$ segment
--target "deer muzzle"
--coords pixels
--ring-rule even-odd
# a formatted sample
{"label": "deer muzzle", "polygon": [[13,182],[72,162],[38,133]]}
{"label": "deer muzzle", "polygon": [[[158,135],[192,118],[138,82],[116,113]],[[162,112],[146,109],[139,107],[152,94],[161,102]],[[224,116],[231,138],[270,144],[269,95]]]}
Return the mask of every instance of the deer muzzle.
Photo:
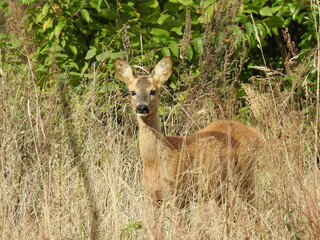
{"label": "deer muzzle", "polygon": [[148,105],[144,104],[140,104],[138,105],[137,105],[136,109],[136,113],[140,115],[145,115],[149,113],[150,111],[150,109]]}

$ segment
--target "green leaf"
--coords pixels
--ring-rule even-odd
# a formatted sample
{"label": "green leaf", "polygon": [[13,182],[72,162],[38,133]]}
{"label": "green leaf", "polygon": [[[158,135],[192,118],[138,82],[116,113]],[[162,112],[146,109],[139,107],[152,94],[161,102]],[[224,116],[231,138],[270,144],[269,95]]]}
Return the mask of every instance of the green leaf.
{"label": "green leaf", "polygon": [[100,8],[102,1],[103,0],[91,0],[90,2],[90,6],[95,9],[98,11],[96,12],[101,12],[101,6]]}
{"label": "green leaf", "polygon": [[283,8],[283,7],[281,4],[280,6],[276,6],[271,8],[274,13],[279,11],[279,10]]}
{"label": "green leaf", "polygon": [[158,24],[162,25],[163,24],[167,21],[171,19],[172,20],[173,20],[173,16],[166,14],[162,15],[161,15],[158,20]]}
{"label": "green leaf", "polygon": [[254,32],[254,28],[252,23],[250,22],[249,22],[245,23],[246,34],[247,32],[246,36],[250,47],[253,47],[255,43],[256,39]]}
{"label": "green leaf", "polygon": [[91,20],[89,12],[85,9],[82,9],[80,12],[83,18],[89,23]]}
{"label": "green leaf", "polygon": [[267,29],[265,27],[265,25],[264,25],[259,22],[257,22],[256,25],[259,35],[262,40],[266,37],[267,33]]}
{"label": "green leaf", "polygon": [[243,12],[246,13],[253,13],[258,14],[260,9],[259,6],[248,4],[250,5],[245,5],[244,8]]}
{"label": "green leaf", "polygon": [[200,38],[195,38],[193,41],[193,46],[195,51],[198,55],[202,54],[203,50],[203,48],[202,39]]}
{"label": "green leaf", "polygon": [[64,48],[66,44],[65,38],[64,40],[63,38],[60,42],[60,45]]}
{"label": "green leaf", "polygon": [[263,16],[272,16],[274,12],[274,10],[269,7],[263,7],[263,8],[259,10],[260,15]]}
{"label": "green leaf", "polygon": [[89,50],[88,51],[85,57],[86,60],[93,58],[96,54],[97,49],[93,47]]}
{"label": "green leaf", "polygon": [[[272,30],[273,34],[278,36],[279,34],[278,28],[274,27],[272,29],[271,27],[271,32]],[[271,34],[270,33],[270,35],[271,35]]]}
{"label": "green leaf", "polygon": [[295,20],[299,23],[301,23],[305,16],[306,15],[308,14],[305,12],[303,12],[296,16],[297,17],[293,20]]}
{"label": "green leaf", "polygon": [[81,75],[77,72],[71,71],[68,73],[72,76],[80,77]]}
{"label": "green leaf", "polygon": [[167,12],[171,12],[174,13],[178,11],[182,8],[182,5],[178,3],[170,2],[168,2],[164,4],[164,10],[167,10]]}
{"label": "green leaf", "polygon": [[51,31],[48,36],[49,40],[53,40],[52,39],[55,35],[55,31]]}
{"label": "green leaf", "polygon": [[268,27],[272,28],[273,27],[283,27],[284,22],[282,18],[278,16],[272,16],[270,17],[265,21]]}
{"label": "green leaf", "polygon": [[150,8],[155,8],[159,6],[159,4],[157,0],[146,0],[148,1],[143,1],[143,5]]}
{"label": "green leaf", "polygon": [[110,20],[115,20],[117,17],[118,16],[116,12],[112,11],[111,10],[102,8],[100,13],[99,15],[106,19],[112,21]]}
{"label": "green leaf", "polygon": [[72,54],[73,52],[75,56],[77,54],[77,50],[76,46],[72,45],[68,45],[69,48],[72,52]]}
{"label": "green leaf", "polygon": [[37,23],[38,23],[42,22],[45,17],[47,16],[49,8],[50,7],[49,4],[46,3],[42,8],[42,9],[41,13],[37,14],[35,21]]}
{"label": "green leaf", "polygon": [[165,47],[161,49],[161,53],[165,56],[170,56],[171,54],[171,53],[168,47]]}
{"label": "green leaf", "polygon": [[169,87],[172,89],[176,89],[177,87],[175,82],[172,81],[169,83]]}
{"label": "green leaf", "polygon": [[203,9],[207,9],[210,5],[213,5],[216,0],[207,0],[203,2]]}
{"label": "green leaf", "polygon": [[150,33],[156,36],[162,36],[169,37],[169,35],[170,35],[168,31],[163,29],[157,28],[153,28]]}
{"label": "green leaf", "polygon": [[266,35],[267,34],[270,36],[272,36],[272,28],[271,28],[267,25],[265,21],[261,22],[264,27],[266,31]]}
{"label": "green leaf", "polygon": [[79,70],[79,66],[74,62],[73,61],[69,61],[70,66],[71,66],[76,69]]}
{"label": "green leaf", "polygon": [[194,2],[193,0],[178,0],[178,2],[185,6],[189,6],[195,3]]}
{"label": "green leaf", "polygon": [[170,50],[175,57],[178,57],[179,55],[179,45],[176,43],[171,43],[169,46]]}
{"label": "green leaf", "polygon": [[50,6],[47,2],[42,8],[42,13],[45,17],[47,15],[49,10]]}
{"label": "green leaf", "polygon": [[126,55],[125,54],[124,52],[114,52],[110,53],[110,58],[113,59],[118,58],[116,57],[122,58]]}
{"label": "green leaf", "polygon": [[104,51],[106,52],[103,52],[100,54],[96,56],[96,60],[99,61],[103,61],[110,55],[109,51]]}
{"label": "green leaf", "polygon": [[179,27],[174,27],[170,30],[173,32],[177,33],[178,35],[182,35],[182,26],[177,26]]}
{"label": "green leaf", "polygon": [[88,68],[89,64],[88,62],[87,62],[85,62],[85,64],[81,71],[81,75],[82,77]]}
{"label": "green leaf", "polygon": [[60,34],[62,29],[63,29],[66,23],[66,19],[64,18],[60,18],[58,23],[54,30],[55,34],[56,37],[58,38]]}
{"label": "green leaf", "polygon": [[254,32],[253,25],[251,22],[247,22],[246,24],[245,22],[245,28],[248,34],[249,35],[250,35]]}

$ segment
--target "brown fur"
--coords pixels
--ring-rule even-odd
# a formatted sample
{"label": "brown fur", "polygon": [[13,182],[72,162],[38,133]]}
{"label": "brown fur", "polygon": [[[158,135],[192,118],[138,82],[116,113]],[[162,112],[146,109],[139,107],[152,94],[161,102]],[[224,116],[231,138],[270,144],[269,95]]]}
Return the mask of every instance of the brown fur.
{"label": "brown fur", "polygon": [[[149,199],[155,208],[164,199],[170,199],[173,195],[178,199],[177,203],[182,207],[187,205],[193,196],[213,197],[219,200],[223,199],[225,189],[224,184],[228,178],[234,182],[233,186],[245,198],[251,202],[254,197],[254,173],[253,169],[255,152],[259,142],[257,131],[234,121],[215,121],[205,128],[191,135],[184,137],[165,136],[161,133],[159,116],[157,112],[158,102],[158,94],[164,82],[170,77],[172,70],[171,57],[164,57],[156,66],[153,74],[145,76],[134,76],[131,67],[121,59],[115,59],[115,70],[119,79],[127,84],[128,89],[136,94],[132,97],[133,108],[143,105],[148,106],[149,112],[145,114],[138,114],[138,120],[140,132],[139,138],[140,150],[143,166],[143,184],[146,194],[146,199]],[[157,91],[155,96],[151,95],[151,90]]]}

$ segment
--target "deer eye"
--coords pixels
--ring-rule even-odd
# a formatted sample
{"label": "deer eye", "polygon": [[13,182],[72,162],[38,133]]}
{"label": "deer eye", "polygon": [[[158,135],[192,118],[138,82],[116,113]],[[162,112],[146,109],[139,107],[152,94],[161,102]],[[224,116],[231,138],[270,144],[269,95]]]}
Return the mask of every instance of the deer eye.
{"label": "deer eye", "polygon": [[151,90],[150,93],[150,95],[154,96],[155,94],[156,96],[156,90]]}
{"label": "deer eye", "polygon": [[135,96],[136,94],[136,92],[135,91],[131,91],[131,96]]}

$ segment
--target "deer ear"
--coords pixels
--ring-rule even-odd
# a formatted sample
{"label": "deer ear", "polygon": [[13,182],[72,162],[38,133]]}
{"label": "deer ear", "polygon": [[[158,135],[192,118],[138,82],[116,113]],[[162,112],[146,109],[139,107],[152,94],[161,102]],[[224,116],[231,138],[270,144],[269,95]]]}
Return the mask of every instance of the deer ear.
{"label": "deer ear", "polygon": [[123,60],[119,58],[115,58],[114,62],[114,66],[116,75],[120,81],[121,81],[127,84],[128,85],[130,85],[134,79],[134,77],[133,72],[131,67],[128,63]]}
{"label": "deer ear", "polygon": [[155,67],[154,71],[153,72],[153,78],[155,82],[156,85],[160,88],[169,78],[172,72],[172,60],[170,56],[165,56]]}

